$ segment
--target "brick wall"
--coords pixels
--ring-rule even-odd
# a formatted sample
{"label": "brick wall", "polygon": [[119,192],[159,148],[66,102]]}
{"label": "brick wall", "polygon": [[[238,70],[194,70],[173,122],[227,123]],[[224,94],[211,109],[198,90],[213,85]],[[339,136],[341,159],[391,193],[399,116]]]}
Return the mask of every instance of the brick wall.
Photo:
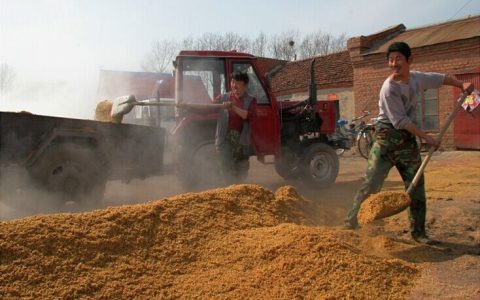
{"label": "brick wall", "polygon": [[[416,48],[412,49],[414,59],[412,64],[411,69],[420,71],[445,73],[451,75],[460,73],[463,70],[468,70],[480,66],[480,37]],[[354,53],[349,53],[352,55],[353,71],[353,87],[355,103],[355,112],[358,116],[363,108],[378,113],[378,94],[382,84],[385,79],[390,73],[384,53],[361,56]],[[443,86],[439,91],[439,127],[443,126],[446,118],[452,110],[453,106],[453,87]],[[442,144],[443,149],[453,149],[453,128],[451,126],[445,135]]]}

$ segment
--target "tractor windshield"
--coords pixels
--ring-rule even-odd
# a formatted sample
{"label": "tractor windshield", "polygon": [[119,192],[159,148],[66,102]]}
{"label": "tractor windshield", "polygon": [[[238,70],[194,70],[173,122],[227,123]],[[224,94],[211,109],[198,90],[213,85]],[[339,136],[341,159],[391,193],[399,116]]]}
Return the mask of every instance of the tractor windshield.
{"label": "tractor windshield", "polygon": [[208,103],[212,101],[212,99],[218,95],[226,92],[226,87],[225,64],[223,59],[211,58],[185,58],[180,61],[177,76],[178,81],[177,92],[177,103]]}

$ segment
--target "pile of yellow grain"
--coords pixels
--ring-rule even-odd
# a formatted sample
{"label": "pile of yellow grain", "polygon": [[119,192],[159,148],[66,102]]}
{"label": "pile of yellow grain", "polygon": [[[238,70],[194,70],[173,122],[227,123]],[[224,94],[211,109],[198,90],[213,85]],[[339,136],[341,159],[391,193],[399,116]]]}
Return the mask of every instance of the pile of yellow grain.
{"label": "pile of yellow grain", "polygon": [[155,299],[201,298],[206,299],[217,298],[240,299],[248,298],[279,299],[308,298],[361,298],[379,299],[387,297],[394,299],[407,297],[418,272],[415,267],[399,260],[382,259],[362,254],[354,243],[350,243],[340,231],[312,226],[311,210],[314,204],[298,195],[292,187],[283,187],[275,193],[256,185],[236,185],[225,188],[186,194],[142,204],[112,208],[85,213],[37,216],[0,223],[0,299],[31,298],[35,299],[58,298],[119,299],[132,298]]}
{"label": "pile of yellow grain", "polygon": [[409,206],[411,201],[409,196],[404,192],[397,192],[387,191],[373,194],[366,199],[362,204],[360,210],[358,214],[358,222],[361,224],[367,224],[379,219],[391,216],[402,211]]}

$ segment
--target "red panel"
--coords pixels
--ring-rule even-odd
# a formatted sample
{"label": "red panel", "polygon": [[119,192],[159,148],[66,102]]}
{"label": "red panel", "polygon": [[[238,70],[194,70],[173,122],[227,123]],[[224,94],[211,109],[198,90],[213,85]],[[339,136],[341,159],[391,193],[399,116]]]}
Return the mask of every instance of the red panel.
{"label": "red panel", "polygon": [[[455,147],[463,149],[475,149],[480,150],[480,107],[477,107],[473,112],[469,113],[464,110],[460,111],[455,118],[454,123],[454,141]],[[474,83],[475,89],[480,89],[480,71],[475,73],[462,74],[455,76],[460,80]],[[455,102],[461,92],[458,88],[454,88],[453,94]]]}
{"label": "red panel", "polygon": [[318,100],[316,104],[316,109],[319,113],[322,119],[321,133],[325,134],[329,134],[334,132],[336,127],[336,108],[335,101],[330,101]]}

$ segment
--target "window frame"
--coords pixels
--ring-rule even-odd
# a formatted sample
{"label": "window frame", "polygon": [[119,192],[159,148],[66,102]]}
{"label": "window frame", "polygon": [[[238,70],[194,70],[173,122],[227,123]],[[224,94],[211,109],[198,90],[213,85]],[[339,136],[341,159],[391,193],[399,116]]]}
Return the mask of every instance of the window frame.
{"label": "window frame", "polygon": [[[417,102],[417,112],[416,116],[417,126],[422,130],[429,133],[438,132],[439,128],[439,89],[427,89],[422,92],[421,100]],[[433,100],[436,104],[436,113],[432,113],[426,114],[427,102]],[[432,129],[433,128],[426,128],[426,121],[427,117],[436,117],[436,127]],[[431,91],[431,96],[429,96],[427,91]],[[418,108],[420,108],[420,112],[418,112]]]}

